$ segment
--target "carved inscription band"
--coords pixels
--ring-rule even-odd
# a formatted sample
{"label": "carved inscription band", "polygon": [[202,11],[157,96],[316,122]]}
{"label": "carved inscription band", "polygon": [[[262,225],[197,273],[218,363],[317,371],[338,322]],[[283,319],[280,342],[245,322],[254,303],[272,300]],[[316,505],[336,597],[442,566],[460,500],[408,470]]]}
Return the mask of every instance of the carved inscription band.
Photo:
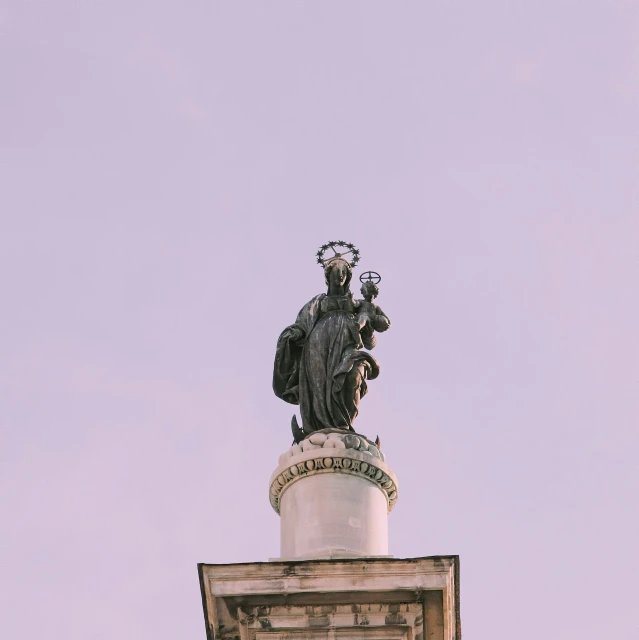
{"label": "carved inscription band", "polygon": [[392,510],[397,500],[397,485],[394,479],[373,462],[374,458],[365,461],[346,451],[335,451],[328,455],[328,451],[324,450],[316,457],[300,460],[296,462],[294,458],[288,458],[286,467],[277,470],[281,472],[272,480],[270,488],[270,501],[275,511],[279,514],[279,506],[282,494],[293,483],[303,478],[318,474],[329,473],[338,473],[360,477],[369,481],[377,486],[386,496],[388,507],[388,513]]}

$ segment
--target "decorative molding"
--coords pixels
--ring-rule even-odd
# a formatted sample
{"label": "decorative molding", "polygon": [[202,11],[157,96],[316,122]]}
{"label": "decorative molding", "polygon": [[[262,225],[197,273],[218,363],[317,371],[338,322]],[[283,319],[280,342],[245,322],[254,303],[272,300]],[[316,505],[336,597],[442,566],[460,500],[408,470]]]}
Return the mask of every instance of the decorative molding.
{"label": "decorative molding", "polygon": [[[313,560],[295,562],[287,561],[275,561],[251,563],[219,564],[215,565],[201,564],[206,567],[208,579],[212,580],[211,588],[217,595],[230,596],[242,594],[272,593],[273,582],[283,579],[294,580],[297,589],[308,590],[324,590],[325,583],[313,584],[313,578],[324,580],[329,584],[338,584],[342,587],[357,584],[364,573],[368,577],[374,576],[385,581],[390,581],[395,589],[426,589],[439,588],[440,583],[430,582],[436,576],[446,575],[451,579],[457,556],[432,556],[419,558],[401,559],[392,558]],[[429,582],[415,581],[416,563],[419,567],[418,574]],[[252,568],[248,574],[247,567]],[[282,591],[289,592],[288,587]],[[262,588],[255,589],[258,585]]]}
{"label": "decorative molding", "polygon": [[397,480],[391,470],[380,459],[353,449],[331,449],[319,448],[304,452],[300,456],[286,457],[271,478],[269,496],[272,507],[279,515],[279,507],[282,495],[286,489],[299,480],[318,474],[337,473],[358,477],[367,480],[379,488],[387,498],[388,512],[392,510],[397,500],[398,492]]}
{"label": "decorative molding", "polygon": [[[459,605],[459,560],[457,555],[406,559],[378,558],[250,563],[223,565],[198,564],[207,636],[211,640],[320,640],[327,637],[342,640],[460,640],[461,628]],[[403,631],[409,631],[408,637],[403,636]]]}

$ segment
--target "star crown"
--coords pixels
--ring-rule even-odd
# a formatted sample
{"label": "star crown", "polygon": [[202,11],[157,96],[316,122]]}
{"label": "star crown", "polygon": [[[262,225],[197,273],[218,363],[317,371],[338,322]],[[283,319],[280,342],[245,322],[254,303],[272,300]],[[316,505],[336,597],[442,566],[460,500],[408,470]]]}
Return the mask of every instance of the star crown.
{"label": "star crown", "polygon": [[[347,262],[352,269],[359,261],[360,257],[359,250],[351,243],[347,243],[343,241],[332,241],[321,246],[316,255],[318,264],[325,268],[327,267],[329,263],[339,258]],[[330,249],[334,254],[324,257],[326,253]],[[350,260],[346,257],[351,254]]]}

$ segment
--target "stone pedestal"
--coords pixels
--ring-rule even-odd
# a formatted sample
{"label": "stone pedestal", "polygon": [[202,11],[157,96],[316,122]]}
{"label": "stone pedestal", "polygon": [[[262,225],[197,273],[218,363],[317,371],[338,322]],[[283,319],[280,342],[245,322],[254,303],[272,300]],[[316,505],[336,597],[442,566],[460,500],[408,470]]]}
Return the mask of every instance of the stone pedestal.
{"label": "stone pedestal", "polygon": [[388,558],[387,518],[397,499],[397,481],[378,447],[365,437],[336,430],[315,433],[283,454],[270,482],[270,501],[281,520],[281,558],[270,562],[218,565],[198,564],[207,640],[461,640],[459,597],[459,560],[456,555],[405,559]]}
{"label": "stone pedestal", "polygon": [[282,455],[278,467],[271,477],[270,488],[271,505],[281,516],[281,560],[299,559],[388,556],[388,529],[387,518],[397,499],[397,478],[383,460],[383,454],[376,445],[363,436],[336,430],[326,430],[314,434]]}

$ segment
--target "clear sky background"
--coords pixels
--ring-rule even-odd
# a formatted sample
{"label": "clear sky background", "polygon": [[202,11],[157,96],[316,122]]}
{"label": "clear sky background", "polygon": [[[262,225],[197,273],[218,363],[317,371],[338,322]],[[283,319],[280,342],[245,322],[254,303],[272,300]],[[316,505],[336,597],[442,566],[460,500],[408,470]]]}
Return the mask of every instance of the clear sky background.
{"label": "clear sky background", "polygon": [[292,407],[275,398],[270,387],[276,338],[305,302],[325,288],[313,254],[326,240],[345,239],[361,249],[361,269],[382,273],[380,303],[394,324],[374,350],[383,369],[361,406],[357,429],[380,439],[400,482],[399,503],[390,518],[391,553],[399,557],[460,553],[462,622],[466,640],[590,640],[639,638],[637,594],[639,377],[639,4],[614,1],[441,2],[40,1],[3,0],[0,4],[0,278],[0,384],[2,539],[2,637],[32,640],[192,640],[205,638],[196,563],[261,561],[279,555],[279,522],[268,501],[268,478],[289,443]]}

